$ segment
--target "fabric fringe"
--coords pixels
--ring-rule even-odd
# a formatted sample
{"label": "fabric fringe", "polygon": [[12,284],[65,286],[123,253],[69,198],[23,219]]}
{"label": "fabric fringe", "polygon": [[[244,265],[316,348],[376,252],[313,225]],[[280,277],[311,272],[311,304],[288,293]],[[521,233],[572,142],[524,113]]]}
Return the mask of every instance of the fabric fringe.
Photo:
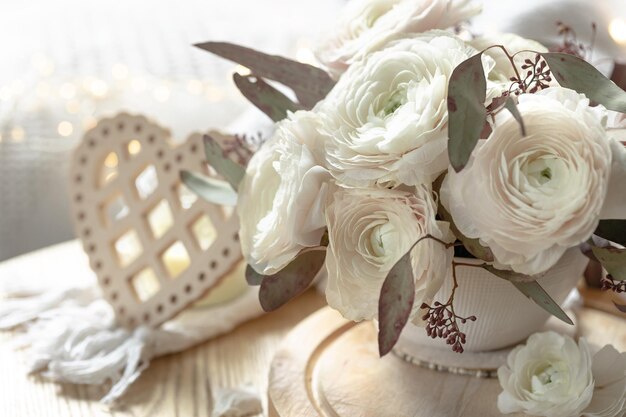
{"label": "fabric fringe", "polygon": [[15,288],[8,289],[8,299],[0,303],[0,329],[5,330],[20,327],[26,332],[15,341],[21,347],[26,347],[30,356],[29,371],[58,382],[94,385],[112,384],[111,389],[101,401],[110,406],[120,398],[149,365],[151,359],[162,355],[181,351],[210,338],[229,331],[239,324],[260,315],[262,311],[258,301],[258,288],[249,288],[246,293],[231,302],[211,307],[190,309],[172,320],[155,329],[143,326],[131,330],[118,326],[112,307],[101,298],[99,288],[94,284],[90,286],[61,289],[43,289],[38,292],[33,289]]}
{"label": "fabric fringe", "polygon": [[9,299],[3,300],[0,306],[0,330],[6,330],[23,325],[38,318],[44,313],[65,302],[78,306],[83,306],[87,305],[99,297],[99,289],[94,286],[77,287],[58,290],[50,289],[36,289],[33,287],[21,286],[15,285],[3,289]]}

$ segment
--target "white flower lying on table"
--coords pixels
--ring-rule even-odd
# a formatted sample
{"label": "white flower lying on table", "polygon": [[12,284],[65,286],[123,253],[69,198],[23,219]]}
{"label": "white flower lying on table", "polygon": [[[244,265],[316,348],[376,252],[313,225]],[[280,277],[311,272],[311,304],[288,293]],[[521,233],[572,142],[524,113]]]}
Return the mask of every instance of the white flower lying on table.
{"label": "white flower lying on table", "polygon": [[498,408],[503,413],[523,412],[533,416],[556,417],[576,417],[582,415],[590,417],[623,417],[626,413],[626,353],[618,353],[613,346],[608,345],[592,356],[588,345],[585,339],[581,339],[578,344],[570,337],[551,332],[533,334],[524,345],[517,346],[508,356],[507,364],[499,368],[498,377],[503,390],[498,399]]}
{"label": "white flower lying on table", "polygon": [[584,412],[585,416],[590,417],[623,417],[626,413],[626,352],[620,353],[611,345],[607,345],[595,354],[593,358],[592,371],[595,384],[594,393],[590,404]]}

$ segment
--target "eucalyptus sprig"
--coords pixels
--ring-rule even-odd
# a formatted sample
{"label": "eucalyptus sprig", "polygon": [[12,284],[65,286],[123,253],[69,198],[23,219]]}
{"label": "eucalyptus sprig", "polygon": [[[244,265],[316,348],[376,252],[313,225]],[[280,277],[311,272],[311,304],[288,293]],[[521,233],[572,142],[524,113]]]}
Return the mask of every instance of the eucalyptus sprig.
{"label": "eucalyptus sprig", "polygon": [[459,324],[465,324],[469,321],[477,321],[476,316],[462,317],[456,314],[454,307],[454,302],[456,291],[459,287],[456,269],[461,266],[472,267],[480,267],[480,265],[465,263],[452,262],[452,268],[453,284],[450,296],[445,303],[437,302],[432,306],[425,303],[420,307],[427,311],[422,318],[426,323],[426,329],[427,335],[434,339],[439,338],[445,339],[447,344],[451,346],[453,351],[459,353],[465,352],[463,346],[466,342],[467,335],[460,330]]}
{"label": "eucalyptus sprig", "polygon": [[[486,81],[482,61],[483,50],[462,63],[454,71],[450,79],[448,91],[449,133],[448,149],[450,161],[454,169],[459,172],[465,167],[479,139],[485,123],[488,112],[485,106],[486,92]],[[587,96],[591,100],[617,112],[626,113],[626,92],[602,74],[592,65],[577,56],[561,53],[549,53],[533,52],[546,62],[552,75],[562,87],[569,88]],[[515,64],[513,57],[500,44],[491,48],[501,48],[509,58],[516,72],[517,86],[525,93],[532,93],[535,85],[531,80],[524,82]]]}
{"label": "eucalyptus sprig", "polygon": [[[266,103],[276,103],[282,107],[311,109],[319,101],[326,97],[327,93],[331,90],[335,83],[326,72],[316,67],[278,56],[270,55],[242,46],[225,42],[205,42],[194,45],[201,49],[237,63],[249,69],[257,81],[258,85],[254,88],[248,84],[249,79],[235,77],[238,87],[245,86],[242,91],[246,97],[251,98],[252,103],[256,105],[261,104],[261,110],[265,111],[274,120],[276,116],[275,109],[267,111]],[[298,99],[298,103],[294,103],[276,89],[268,86],[264,79],[276,81],[292,90]]]}
{"label": "eucalyptus sprig", "polygon": [[[448,92],[449,130],[448,152],[452,166],[458,172],[463,170],[479,140],[488,116],[501,108],[506,100],[512,114],[519,123],[521,128],[525,129],[522,119],[514,105],[510,105],[508,94],[494,101],[491,108],[485,106],[486,84],[482,60],[482,51],[460,64],[453,73],[450,80]],[[534,61],[525,61],[523,68],[528,70],[526,77],[522,77],[515,64],[514,56],[509,54],[504,47],[497,45],[491,48],[501,48],[509,59],[516,73],[513,81],[520,93],[534,93],[539,87],[544,88],[543,80],[548,80],[548,76],[553,77],[563,87],[571,89],[585,95],[592,101],[617,112],[626,113],[626,92],[598,71],[595,67],[579,57],[563,53],[547,53],[533,52],[537,55]],[[492,268],[491,272],[510,281],[523,293],[552,314],[567,322],[571,321],[534,279],[522,280],[511,279],[511,274]],[[622,281],[626,279],[626,250],[614,246],[606,247],[595,246],[592,241],[592,250],[595,257],[610,274],[611,280]],[[620,245],[626,245],[626,220],[607,220],[601,221],[596,233]],[[447,221],[453,220],[443,211],[439,213]]]}
{"label": "eucalyptus sprig", "polygon": [[448,243],[431,235],[425,235],[416,241],[410,248],[391,269],[388,273],[381,288],[378,307],[378,316],[379,324],[378,341],[379,353],[381,357],[389,353],[398,340],[403,329],[406,325],[411,314],[415,298],[415,279],[411,259],[411,253],[416,246],[426,240],[432,240],[448,248],[453,247],[455,243]]}

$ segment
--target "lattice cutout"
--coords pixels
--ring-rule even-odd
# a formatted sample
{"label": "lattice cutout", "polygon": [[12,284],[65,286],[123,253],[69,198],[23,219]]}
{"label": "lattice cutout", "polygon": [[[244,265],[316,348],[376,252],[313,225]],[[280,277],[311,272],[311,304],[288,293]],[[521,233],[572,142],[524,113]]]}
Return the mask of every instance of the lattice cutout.
{"label": "lattice cutout", "polygon": [[223,208],[200,200],[180,183],[179,172],[183,169],[210,172],[204,161],[202,135],[194,134],[183,144],[174,148],[169,143],[170,133],[143,117],[121,114],[113,118],[101,120],[96,127],[88,131],[74,155],[71,177],[74,220],[77,232],[89,257],[91,266],[96,273],[105,298],[113,305],[120,323],[127,326],[142,324],[156,326],[172,317],[210,290],[235,266],[241,255],[238,239],[238,216],[225,217]]}

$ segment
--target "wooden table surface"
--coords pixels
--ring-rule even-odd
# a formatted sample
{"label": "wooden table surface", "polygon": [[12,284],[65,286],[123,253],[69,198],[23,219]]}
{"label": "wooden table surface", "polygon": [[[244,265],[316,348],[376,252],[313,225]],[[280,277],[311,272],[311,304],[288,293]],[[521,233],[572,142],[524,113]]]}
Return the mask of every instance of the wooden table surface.
{"label": "wooden table surface", "polygon": [[[211,415],[211,391],[221,387],[235,387],[248,383],[257,387],[265,403],[269,366],[274,353],[286,333],[304,318],[324,305],[323,297],[314,292],[310,291],[280,310],[242,325],[229,334],[207,342],[187,351],[154,360],[149,367],[123,398],[119,409],[109,410],[97,401],[107,392],[106,388],[53,383],[36,376],[25,375],[26,363],[26,352],[16,351],[12,345],[16,334],[0,332],[0,417],[79,417],[107,416],[168,417],[202,417]],[[58,281],[76,278],[71,275],[85,267],[84,260],[79,247],[74,241],[46,249],[0,264],[0,279],[20,279],[30,273],[45,273],[46,279]],[[63,274],[60,265],[66,265],[66,270],[71,270],[72,274]]]}
{"label": "wooden table surface", "polygon": [[[107,387],[94,387],[52,383],[40,377],[26,375],[26,354],[14,349],[15,333],[0,332],[0,417],[97,417],[101,416],[174,417],[202,417],[211,415],[212,391],[218,388],[236,387],[247,383],[257,387],[267,410],[266,395],[270,363],[275,352],[286,334],[303,319],[325,305],[323,297],[311,290],[281,309],[240,326],[229,334],[207,342],[187,351],[154,360],[151,365],[123,398],[118,409],[110,410],[97,402],[107,391]],[[0,283],[5,280],[28,280],[35,277],[51,284],[77,282],[94,279],[78,242],[69,242],[0,263]],[[623,315],[617,313],[612,303],[613,295],[586,290],[583,294],[589,307],[581,311],[582,321],[581,334],[604,343],[613,343],[619,350],[626,350],[626,337]],[[596,309],[603,309],[615,314],[607,314]]]}
{"label": "wooden table surface", "polygon": [[[502,390],[497,378],[478,378],[433,370],[408,363],[397,355],[391,354],[381,359],[378,354],[376,330],[371,323],[365,322],[355,324],[345,319],[337,312],[327,307],[315,313],[305,320],[289,335],[276,353],[269,379],[270,417],[498,417],[502,416],[497,407],[497,399]],[[585,307],[575,315],[579,322],[578,332],[594,345],[601,346],[612,343],[619,351],[626,351],[626,329],[623,318]],[[531,417],[522,413],[514,413],[508,417]],[[462,355],[472,355],[468,351]]]}

